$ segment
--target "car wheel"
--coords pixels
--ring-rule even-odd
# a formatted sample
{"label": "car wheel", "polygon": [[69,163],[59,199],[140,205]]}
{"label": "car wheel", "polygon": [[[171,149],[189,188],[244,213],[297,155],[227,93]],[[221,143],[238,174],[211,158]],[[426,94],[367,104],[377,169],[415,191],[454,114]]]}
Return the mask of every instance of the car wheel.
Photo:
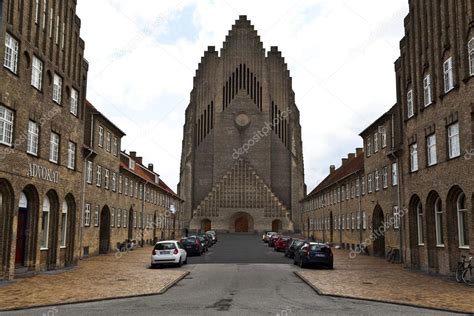
{"label": "car wheel", "polygon": [[301,257],[299,264],[300,268],[305,268],[305,263],[304,265],[303,261]]}
{"label": "car wheel", "polygon": [[185,265],[188,263],[187,256],[186,259],[183,263]]}
{"label": "car wheel", "polygon": [[179,261],[177,265],[179,267],[181,267],[183,263],[182,264],[181,258],[180,256]]}
{"label": "car wheel", "polygon": [[297,265],[297,262],[295,258],[293,258],[293,264],[296,265]]}
{"label": "car wheel", "polygon": [[156,269],[160,267],[159,264],[151,264],[151,268],[154,269]]}
{"label": "car wheel", "polygon": [[333,263],[332,263],[327,266],[329,270],[330,268],[332,271],[333,267]]}

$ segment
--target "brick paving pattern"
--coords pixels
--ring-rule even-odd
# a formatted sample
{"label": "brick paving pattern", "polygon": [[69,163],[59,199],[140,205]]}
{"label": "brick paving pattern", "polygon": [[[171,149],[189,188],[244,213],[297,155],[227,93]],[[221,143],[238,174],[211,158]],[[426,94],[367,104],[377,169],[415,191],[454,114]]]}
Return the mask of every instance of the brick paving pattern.
{"label": "brick paving pattern", "polygon": [[359,255],[354,259],[350,259],[347,250],[334,250],[335,264],[334,270],[320,269],[309,269],[301,270],[297,272],[323,294],[377,300],[387,302],[407,304],[433,308],[437,308],[474,313],[474,288],[458,283],[451,277],[430,276],[425,273],[406,270],[401,264],[391,264],[380,258]]}
{"label": "brick paving pattern", "polygon": [[114,254],[93,257],[80,262],[78,267],[71,270],[52,274],[43,274],[28,278],[15,280],[9,283],[0,283],[0,310],[65,303],[140,295],[157,294],[164,290],[171,284],[186,275],[186,269],[180,268],[148,269],[150,262],[151,246],[125,253],[119,259]]}

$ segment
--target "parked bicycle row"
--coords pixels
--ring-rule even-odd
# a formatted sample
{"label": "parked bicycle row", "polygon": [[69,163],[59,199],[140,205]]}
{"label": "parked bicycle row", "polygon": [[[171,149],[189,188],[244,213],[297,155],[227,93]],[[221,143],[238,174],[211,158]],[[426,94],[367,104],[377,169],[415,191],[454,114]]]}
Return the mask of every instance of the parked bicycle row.
{"label": "parked bicycle row", "polygon": [[284,256],[290,259],[293,259],[293,263],[302,267],[300,268],[322,266],[333,270],[334,262],[334,258],[331,247],[327,244],[319,241],[311,241],[292,237],[277,233],[278,232],[267,232],[262,237],[263,242],[267,243],[269,247],[273,247],[275,251],[284,252]]}
{"label": "parked bicycle row", "polygon": [[183,237],[179,240],[172,240],[160,241],[155,244],[151,257],[151,268],[158,268],[164,265],[175,265],[179,267],[188,262],[188,257],[193,256],[200,256],[206,253],[218,240],[216,231],[207,231],[207,232],[189,236],[187,237]]}

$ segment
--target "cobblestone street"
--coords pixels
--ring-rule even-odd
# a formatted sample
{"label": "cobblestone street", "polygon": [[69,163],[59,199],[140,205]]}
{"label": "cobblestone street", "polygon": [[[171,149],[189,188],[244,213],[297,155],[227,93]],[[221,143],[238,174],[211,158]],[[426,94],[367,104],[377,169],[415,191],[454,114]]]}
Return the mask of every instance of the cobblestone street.
{"label": "cobblestone street", "polygon": [[416,272],[410,271],[397,264],[389,264],[383,259],[366,256],[358,256],[354,259],[350,259],[347,251],[341,250],[334,250],[335,266],[334,270],[319,269],[309,270],[300,270],[296,272],[321,293],[321,294],[373,300],[396,303],[474,313],[474,288],[455,282],[454,278],[435,276],[430,276],[422,272]]}
{"label": "cobblestone street", "polygon": [[57,271],[52,274],[45,274],[23,279],[17,279],[12,282],[0,283],[0,310],[23,308],[34,306],[48,305],[104,299],[115,297],[125,297],[152,294],[159,294],[166,290],[169,286],[186,275],[186,269],[167,268],[163,269],[149,269],[151,246],[125,253],[119,258],[112,254],[105,256],[98,256],[81,261],[78,267],[68,271],[61,272]]}

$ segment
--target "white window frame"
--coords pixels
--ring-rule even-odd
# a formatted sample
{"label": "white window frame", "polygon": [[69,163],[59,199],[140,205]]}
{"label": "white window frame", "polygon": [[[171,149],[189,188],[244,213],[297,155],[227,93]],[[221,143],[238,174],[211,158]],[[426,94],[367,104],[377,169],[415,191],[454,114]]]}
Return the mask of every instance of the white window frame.
{"label": "white window frame", "polygon": [[99,165],[97,165],[96,174],[96,185],[97,187],[101,187],[102,177],[102,167]]}
{"label": "white window frame", "polygon": [[393,212],[394,220],[393,225],[394,229],[399,229],[400,227],[400,213],[398,205],[393,207]]}
{"label": "white window frame", "polygon": [[380,171],[377,169],[375,172],[375,177],[374,175],[375,181],[375,190],[376,192],[380,190]]}
{"label": "white window frame", "polygon": [[11,146],[13,142],[14,112],[11,110],[1,105],[0,106],[0,143],[9,146]]}
{"label": "white window frame", "polygon": [[87,161],[87,178],[86,180],[88,184],[92,184],[93,182],[93,162],[91,161]]}
{"label": "white window frame", "polygon": [[43,68],[43,62],[39,58],[34,55],[33,54],[32,62],[31,83],[32,86],[41,91],[42,89]]}
{"label": "white window frame", "polygon": [[53,163],[58,164],[59,160],[60,140],[60,135],[54,132],[51,132],[50,137],[50,148],[49,161]]}
{"label": "white window frame", "polygon": [[111,134],[108,130],[106,133],[105,146],[107,151],[110,152],[111,152]]}
{"label": "white window frame", "polygon": [[417,233],[418,245],[420,246],[424,246],[424,215],[422,206],[421,201],[419,201],[416,207],[417,221]]}
{"label": "white window frame", "polygon": [[368,193],[372,193],[373,191],[373,175],[371,172],[368,176]]}
{"label": "white window frame", "polygon": [[115,192],[116,192],[117,182],[117,174],[114,172],[112,172],[112,191]]}
{"label": "white window frame", "polygon": [[424,77],[423,81],[424,101],[424,106],[427,107],[432,104],[432,89],[431,76],[432,75],[428,74]]}
{"label": "white window frame", "polygon": [[393,162],[391,168],[391,172],[392,178],[391,176],[392,186],[397,186],[398,184],[398,166],[396,162]]}
{"label": "white window frame", "polygon": [[39,127],[38,123],[35,122],[30,120],[28,123],[28,127],[27,146],[27,153],[36,156],[38,155],[39,133]]}
{"label": "white window frame", "polygon": [[[111,210],[111,227],[115,227],[115,211],[116,211],[114,207],[112,207]],[[117,211],[120,211],[118,208]]]}
{"label": "white window frame", "polygon": [[104,128],[101,126],[99,126],[98,129],[98,145],[99,147],[103,147],[104,143]]}
{"label": "white window frame", "polygon": [[68,161],[67,165],[68,169],[75,170],[76,150],[76,144],[73,142],[69,141],[68,144]]}
{"label": "white window frame", "polygon": [[129,169],[134,170],[135,170],[135,161],[131,158],[129,158]]}
{"label": "white window frame", "polygon": [[469,66],[470,72],[469,70],[470,76],[474,76],[474,37],[469,40],[468,45]]}
{"label": "white window frame", "polygon": [[418,171],[419,167],[418,162],[418,154],[417,143],[414,143],[410,145],[410,170],[411,172],[415,172]]}
{"label": "white window frame", "polygon": [[66,248],[67,244],[67,230],[68,220],[67,216],[68,210],[68,206],[66,201],[63,201],[63,203],[61,215],[61,223],[60,242],[60,248]]}
{"label": "white window frame", "polygon": [[379,149],[378,134],[378,132],[375,132],[374,135],[374,153],[377,153]]}
{"label": "white window frame", "polygon": [[118,141],[117,137],[113,137],[113,152],[114,156],[117,156],[118,154],[119,149],[118,148]]}
{"label": "white window frame", "polygon": [[122,214],[120,209],[117,209],[117,222],[116,227],[118,228],[122,227]]}
{"label": "white window frame", "polygon": [[35,0],[35,24],[38,24],[39,22],[39,0]]}
{"label": "white window frame", "polygon": [[57,104],[61,104],[62,98],[62,90],[63,80],[59,75],[55,73],[54,75],[53,84],[53,95],[52,97],[53,101],[57,103]]}
{"label": "white window frame", "polygon": [[122,191],[123,179],[122,175],[119,174],[118,179],[118,193],[120,193],[121,195]]}
{"label": "white window frame", "polygon": [[457,217],[458,226],[458,230],[459,248],[464,249],[469,249],[469,240],[469,236],[467,236],[468,239],[464,238],[464,234],[466,230],[466,226],[468,231],[469,227],[469,223],[467,222],[469,217],[467,209],[465,205],[466,201],[466,197],[464,193],[460,193],[456,201]]}
{"label": "white window frame", "polygon": [[411,88],[407,93],[407,112],[408,118],[410,118],[414,116],[414,104],[413,95],[413,91]]}
{"label": "white window frame", "polygon": [[366,230],[367,228],[367,215],[365,211],[362,211],[363,221],[362,219],[363,230]]}
{"label": "white window frame", "polygon": [[110,171],[106,168],[105,167],[104,174],[104,187],[105,189],[109,189],[109,179]]}
{"label": "white window frame", "polygon": [[379,129],[381,137],[381,144],[382,148],[385,148],[387,145],[387,139],[386,130],[385,126],[380,126]]}
{"label": "white window frame", "polygon": [[433,135],[429,135],[426,139],[427,153],[427,160],[428,166],[432,166],[437,164],[437,157],[436,138],[436,134],[431,134]]}
{"label": "white window frame", "polygon": [[443,222],[444,224],[443,217],[443,209],[441,199],[438,197],[435,201],[434,207],[435,217],[435,221],[436,241],[436,246],[439,247],[444,247],[444,243]]}
{"label": "white window frame", "polygon": [[453,89],[454,88],[454,84],[453,63],[453,59],[454,58],[450,57],[443,62],[443,68],[444,88],[444,92],[447,93]]}
{"label": "white window frame", "polygon": [[389,188],[388,187],[388,167],[386,166],[382,168],[382,185],[383,189]]}
{"label": "white window frame", "polygon": [[98,227],[100,223],[99,222],[100,206],[98,205],[96,205],[94,215],[94,226],[97,227]]}
{"label": "white window frame", "polygon": [[457,122],[448,126],[448,133],[447,131],[448,139],[448,155],[449,159],[455,158],[460,156],[461,152],[460,151],[459,127],[459,123]]}
{"label": "white window frame", "polygon": [[77,90],[73,88],[71,89],[70,106],[70,113],[77,117],[78,114],[78,103],[79,95]]}
{"label": "white window frame", "polygon": [[7,32],[5,38],[5,50],[4,63],[4,67],[8,69],[12,72],[16,74],[17,74],[18,66],[18,64],[19,42],[11,35]]}
{"label": "white window frame", "polygon": [[127,222],[128,218],[127,211],[126,209],[123,210],[123,214],[122,216],[123,222],[122,226],[123,228],[127,228]]}
{"label": "white window frame", "polygon": [[85,206],[84,215],[84,226],[88,227],[90,226],[91,214],[91,206],[88,202]]}
{"label": "white window frame", "polygon": [[366,142],[367,153],[367,157],[370,157],[372,154],[372,139],[369,135],[369,137],[367,137]]}
{"label": "white window frame", "polygon": [[41,229],[40,246],[40,250],[47,250],[49,245],[49,235],[50,213],[50,201],[48,197],[49,196],[45,196],[43,201],[41,223]]}

